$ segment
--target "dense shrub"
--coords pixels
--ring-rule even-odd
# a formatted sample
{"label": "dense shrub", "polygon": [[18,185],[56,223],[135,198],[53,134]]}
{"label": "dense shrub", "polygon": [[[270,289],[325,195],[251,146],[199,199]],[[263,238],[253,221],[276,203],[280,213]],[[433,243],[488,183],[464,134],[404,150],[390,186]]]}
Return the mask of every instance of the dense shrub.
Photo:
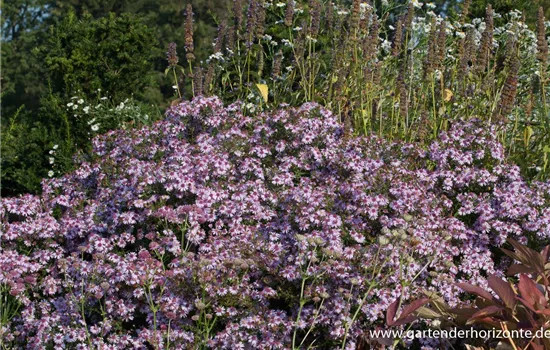
{"label": "dense shrub", "polygon": [[400,296],[404,302],[428,290],[439,292],[451,306],[459,302],[455,281],[469,281],[484,286],[487,273],[500,273],[507,263],[491,252],[509,237],[536,242],[550,236],[549,186],[545,183],[526,184],[516,167],[503,162],[503,148],[481,122],[456,123],[433,142],[427,152],[411,144],[392,143],[373,137],[354,137],[346,133],[334,114],[311,102],[298,108],[285,107],[258,115],[247,115],[237,103],[226,107],[214,96],[180,104],[169,109],[164,120],[144,129],[111,131],[94,139],[94,159],[81,162],[77,170],[61,178],[44,180],[42,196],[27,195],[3,200],[0,263],[0,281],[20,303],[20,313],[2,326],[3,338],[14,347],[54,345],[119,348],[150,345],[159,347],[264,348],[298,347],[308,345],[352,348],[362,331],[381,324],[387,306]]}
{"label": "dense shrub", "polygon": [[[2,94],[2,105],[7,107],[2,116],[2,124],[15,126],[10,134],[2,127],[2,148],[9,154],[8,158],[2,158],[2,166],[7,176],[2,187],[2,195],[11,195],[29,192],[36,193],[40,186],[40,178],[47,177],[52,168],[49,164],[50,150],[53,145],[59,145],[57,152],[59,160],[56,166],[56,172],[64,173],[73,168],[72,156],[78,151],[88,152],[92,135],[88,122],[93,118],[75,117],[74,111],[66,111],[67,105],[74,96],[89,101],[98,99],[108,93],[110,102],[117,105],[128,99],[135,100],[150,109],[150,102],[160,101],[160,92],[156,91],[155,74],[152,61],[159,56],[160,50],[151,44],[154,40],[154,31],[144,25],[141,18],[127,14],[119,16],[112,14],[104,18],[94,19],[88,15],[79,19],[72,13],[58,23],[52,25],[46,33],[35,33],[33,38],[24,33],[20,41],[9,43],[3,52],[14,59],[24,61],[19,68],[25,72],[27,80],[40,81],[27,90],[23,90],[22,82],[13,79],[13,72],[9,70],[6,93]],[[102,131],[108,126],[114,128],[123,126],[119,117],[113,113],[108,117],[104,114]],[[26,57],[18,57],[17,44],[24,44],[33,48],[32,54],[24,49]],[[16,118],[12,117],[16,112],[11,110],[18,101],[25,102],[22,113]],[[27,104],[27,96],[32,96],[36,101]],[[40,71],[34,70],[39,60]]]}

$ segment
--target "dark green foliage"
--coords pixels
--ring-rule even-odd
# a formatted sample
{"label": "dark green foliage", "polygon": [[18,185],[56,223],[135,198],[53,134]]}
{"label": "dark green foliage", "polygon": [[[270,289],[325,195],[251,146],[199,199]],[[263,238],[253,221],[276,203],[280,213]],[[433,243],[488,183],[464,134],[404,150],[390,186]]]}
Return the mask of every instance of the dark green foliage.
{"label": "dark green foliage", "polygon": [[40,182],[43,177],[47,177],[48,169],[46,148],[51,147],[50,143],[53,138],[48,129],[44,127],[41,123],[28,124],[17,122],[17,115],[13,116],[10,124],[4,123],[2,125],[1,162],[1,187],[2,195],[11,195],[28,192],[36,192],[39,190]]}
{"label": "dark green foliage", "polygon": [[79,20],[74,13],[71,13],[59,24],[50,28],[46,42],[33,53],[43,58],[54,91],[70,95],[79,90],[86,96],[94,95],[98,88],[109,92],[114,99],[122,99],[135,94],[143,94],[143,90],[154,85],[152,60],[159,56],[160,51],[150,43],[155,41],[152,30],[147,27],[135,16],[128,14],[124,14],[118,17],[112,13],[105,17],[95,20],[88,14]]}
{"label": "dark green foliage", "polygon": [[[67,104],[74,95],[92,102],[98,94],[109,95],[109,100],[119,103],[130,97],[149,104],[160,102],[162,98],[155,80],[153,61],[161,56],[161,50],[154,44],[155,36],[153,30],[147,27],[137,15],[127,14],[117,16],[113,14],[97,19],[88,14],[78,19],[74,13],[69,13],[63,20],[49,27],[47,31],[26,32],[2,45],[3,66],[7,66],[2,102],[2,195],[39,191],[41,178],[46,177],[52,169],[57,175],[72,168],[72,155],[79,151],[86,153],[90,146],[90,140],[93,135],[90,129],[90,118],[86,115],[77,118],[67,110]],[[102,130],[111,127],[120,127],[121,119],[114,123],[104,120]],[[55,164],[51,164],[49,154],[53,145],[57,145]],[[16,112],[22,107],[25,113]]]}

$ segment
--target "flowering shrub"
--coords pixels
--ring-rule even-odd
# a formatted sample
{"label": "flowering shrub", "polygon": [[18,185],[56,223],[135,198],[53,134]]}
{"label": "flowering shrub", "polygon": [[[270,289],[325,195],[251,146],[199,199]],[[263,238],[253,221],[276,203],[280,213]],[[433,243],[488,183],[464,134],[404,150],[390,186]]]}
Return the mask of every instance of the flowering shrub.
{"label": "flowering shrub", "polygon": [[299,348],[311,346],[353,348],[364,330],[383,324],[385,311],[395,299],[410,300],[429,290],[439,293],[451,306],[458,302],[459,289],[453,283],[467,280],[486,287],[485,275],[501,271],[507,263],[491,253],[509,237],[535,241],[550,237],[549,184],[524,182],[517,167],[505,163],[503,148],[481,122],[455,123],[425,151],[411,144],[388,143],[375,137],[351,137],[332,113],[312,103],[251,116],[243,113],[239,103],[225,107],[217,97],[202,97],[169,108],[164,121],[139,129],[111,131],[94,139],[94,159],[82,162],[77,170],[60,178],[44,180],[42,195],[3,199],[1,213],[0,282],[20,304],[19,312],[1,325],[2,339],[14,347],[141,348]]}

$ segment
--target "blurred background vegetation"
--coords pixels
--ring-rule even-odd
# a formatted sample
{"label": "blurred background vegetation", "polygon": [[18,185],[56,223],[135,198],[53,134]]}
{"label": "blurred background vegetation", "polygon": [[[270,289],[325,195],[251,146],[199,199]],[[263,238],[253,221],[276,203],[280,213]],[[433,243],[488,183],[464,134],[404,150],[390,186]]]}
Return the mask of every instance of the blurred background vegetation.
{"label": "blurred background vegetation", "polygon": [[[1,195],[10,195],[40,192],[40,179],[64,173],[72,168],[74,155],[86,156],[93,133],[121,125],[100,124],[102,105],[108,111],[120,111],[120,122],[129,125],[151,122],[162,115],[162,111],[174,98],[173,81],[165,78],[166,60],[165,52],[169,43],[175,42],[182,52],[185,45],[185,9],[190,2],[193,6],[194,18],[194,54],[198,62],[205,61],[212,52],[212,44],[219,24],[228,19],[234,0],[107,0],[6,0],[2,2],[1,89]],[[491,4],[496,12],[505,13],[515,8],[523,11],[527,23],[533,28],[536,24],[538,6],[543,6],[549,19],[550,0],[529,1],[525,0],[473,0],[470,7],[470,18],[484,18],[487,4]],[[447,1],[437,0],[435,11],[445,16],[452,16],[460,11],[461,1],[451,0]],[[95,106],[98,112],[92,117],[83,118],[84,113],[90,117]],[[127,117],[121,111],[131,107]],[[135,114],[145,116],[138,119]]]}

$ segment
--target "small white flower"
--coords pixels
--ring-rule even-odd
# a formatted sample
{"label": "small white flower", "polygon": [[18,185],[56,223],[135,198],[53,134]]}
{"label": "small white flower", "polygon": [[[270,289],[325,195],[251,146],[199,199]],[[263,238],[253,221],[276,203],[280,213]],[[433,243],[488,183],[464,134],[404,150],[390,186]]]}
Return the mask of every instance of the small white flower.
{"label": "small white flower", "polygon": [[432,10],[436,8],[436,5],[433,3],[427,3],[426,6],[428,9],[432,9]]}
{"label": "small white flower", "polygon": [[272,36],[267,34],[266,33],[263,37],[263,39],[268,40],[266,41],[270,41],[272,40]]}
{"label": "small white flower", "polygon": [[456,33],[457,37],[461,38],[465,38],[466,36],[464,32],[458,31]]}
{"label": "small white flower", "polygon": [[86,113],[88,113],[90,108],[91,107],[87,106],[83,108],[83,111]]}
{"label": "small white flower", "polygon": [[295,31],[301,31],[302,29],[302,27],[298,26],[292,29]]}
{"label": "small white flower", "polygon": [[217,52],[209,56],[208,61],[212,60],[213,59],[219,60],[223,60],[223,56],[222,52]]}
{"label": "small white flower", "polygon": [[58,145],[56,143],[53,147],[54,150],[58,149]]}
{"label": "small white flower", "polygon": [[384,40],[381,45],[381,47],[386,53],[390,52],[392,44],[389,40],[384,39]]}
{"label": "small white flower", "polygon": [[279,44],[275,41],[271,41],[270,43],[272,46],[276,46]]}
{"label": "small white flower", "polygon": [[365,13],[367,9],[369,9],[372,7],[369,4],[365,3],[361,3],[360,6],[360,11],[361,13]]}
{"label": "small white flower", "polygon": [[49,153],[50,154],[52,155],[56,153],[55,152],[54,150],[50,150]]}
{"label": "small white flower", "polygon": [[281,40],[285,46],[292,47],[294,46],[292,42],[291,42],[287,39],[283,39]]}
{"label": "small white flower", "polygon": [[77,104],[81,104],[85,102],[84,101],[83,99],[79,99],[77,102],[79,103]]}
{"label": "small white flower", "polygon": [[177,88],[178,90],[178,86],[177,85],[173,85],[172,88],[176,90]]}
{"label": "small white flower", "polygon": [[411,0],[410,3],[412,3],[415,8],[421,8],[423,5],[423,3],[422,3],[417,0]]}
{"label": "small white flower", "polygon": [[77,106],[76,104],[72,106],[73,110],[79,109],[78,108],[78,104]]}
{"label": "small white flower", "polygon": [[53,164],[55,162],[55,158],[51,157],[49,157],[49,164]]}
{"label": "small white flower", "polygon": [[71,107],[75,104],[71,102],[67,104],[67,107]]}
{"label": "small white flower", "polygon": [[99,124],[96,124],[91,126],[91,130],[94,131],[94,132],[99,130]]}
{"label": "small white flower", "polygon": [[50,177],[53,177],[54,175],[54,171],[50,170],[48,173],[49,178]]}
{"label": "small white flower", "polygon": [[281,8],[286,6],[286,3],[282,2],[280,2],[276,4],[276,6]]}
{"label": "small white flower", "polygon": [[310,42],[316,43],[317,41],[318,40],[314,38],[309,35],[307,35],[306,38],[307,41],[312,41]]}
{"label": "small white flower", "polygon": [[107,100],[107,97],[103,96],[105,97],[101,97],[100,100]]}

